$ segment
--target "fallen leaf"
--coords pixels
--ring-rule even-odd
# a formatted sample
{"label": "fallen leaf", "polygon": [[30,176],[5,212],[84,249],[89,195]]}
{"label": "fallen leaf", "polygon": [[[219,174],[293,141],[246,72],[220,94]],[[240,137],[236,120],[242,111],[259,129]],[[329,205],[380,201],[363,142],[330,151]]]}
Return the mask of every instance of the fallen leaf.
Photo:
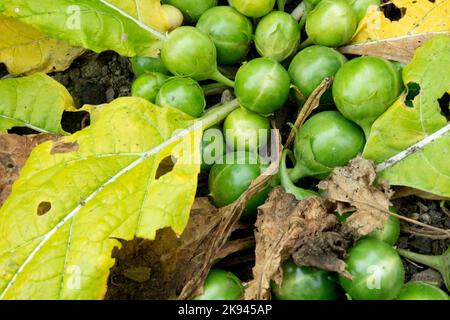
{"label": "fallen leaf", "polygon": [[0,208],[10,193],[12,185],[19,175],[20,170],[25,163],[35,146],[43,142],[50,140],[57,140],[58,136],[54,135],[44,134],[24,136],[21,136],[13,134],[0,135]]}
{"label": "fallen leaf", "polygon": [[[298,202],[293,195],[285,192],[282,187],[276,187],[270,194],[268,199],[264,205],[260,206],[256,226],[255,236],[256,242],[256,259],[253,271],[253,279],[249,283],[245,293],[245,300],[270,299],[270,284],[273,279],[277,283],[281,282],[280,266],[288,257],[300,250],[301,253],[307,253],[312,251],[302,249],[310,240],[322,237],[324,232],[332,230],[337,224],[337,217],[333,214],[329,214],[322,199],[318,197],[310,197]],[[318,260],[305,258],[305,262],[311,262],[318,267],[326,267],[317,265]],[[329,266],[333,271],[342,267]]]}
{"label": "fallen leaf", "polygon": [[396,21],[390,19],[386,17],[383,11],[376,7],[370,9],[360,23],[350,45],[345,47],[341,48],[342,52],[352,54],[377,55],[389,59],[407,63],[411,60],[415,49],[422,43],[429,38],[429,33],[450,33],[450,1],[446,0],[394,0],[389,2],[397,7],[404,13],[400,19]]}
{"label": "fallen leaf", "polygon": [[11,17],[0,15],[0,62],[5,64],[10,74],[31,74],[37,72],[42,72],[46,73],[66,70],[76,58],[80,56],[85,50],[81,48],[71,46],[63,41],[50,38],[31,26]]}
{"label": "fallen leaf", "polygon": [[382,229],[389,214],[390,199],[392,195],[392,191],[385,186],[383,191],[373,185],[376,178],[376,175],[373,162],[358,156],[345,167],[339,167],[334,169],[332,175],[319,183],[318,187],[325,191],[325,195],[327,199],[337,204],[339,214],[355,211],[343,224],[343,228],[356,237],[367,235],[376,229]]}
{"label": "fallen leaf", "polygon": [[415,50],[422,45],[422,44],[436,35],[449,34],[448,32],[431,32],[429,33],[415,34],[385,39],[363,42],[365,43],[359,43],[353,44],[339,48],[339,51],[345,54],[361,55],[366,56],[377,56],[389,60],[398,61],[405,64],[410,63],[414,55]]}

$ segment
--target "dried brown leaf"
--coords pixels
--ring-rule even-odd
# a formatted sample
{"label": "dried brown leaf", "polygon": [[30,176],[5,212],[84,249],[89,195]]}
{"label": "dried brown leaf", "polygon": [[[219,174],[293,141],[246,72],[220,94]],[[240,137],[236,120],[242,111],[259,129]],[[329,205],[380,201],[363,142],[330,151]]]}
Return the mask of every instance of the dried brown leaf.
{"label": "dried brown leaf", "polygon": [[361,157],[358,157],[353,160],[345,167],[337,167],[329,178],[320,182],[318,187],[326,192],[326,197],[331,201],[337,203],[338,210],[340,214],[350,211],[355,211],[343,224],[343,227],[356,237],[366,235],[374,230],[383,228],[385,222],[389,215],[390,199],[393,193],[385,186],[383,191],[373,185],[376,175],[373,162],[366,160]]}
{"label": "dried brown leaf", "polygon": [[449,34],[446,32],[428,32],[430,33],[413,34],[391,38],[371,41],[349,45],[339,48],[339,51],[345,54],[363,55],[376,56],[384,58],[389,60],[398,61],[406,64],[410,63],[414,55],[416,49],[429,39],[438,34]]}
{"label": "dried brown leaf", "polygon": [[330,86],[332,82],[330,78],[325,78],[322,82],[311,94],[308,98],[301,110],[287,139],[285,146],[286,148],[290,148],[294,142],[296,134],[302,126],[306,120],[311,114],[320,104],[320,100],[322,96]]}
{"label": "dried brown leaf", "polygon": [[[293,195],[285,192],[282,187],[277,187],[271,193],[265,204],[259,208],[255,234],[256,244],[256,259],[253,274],[254,278],[249,284],[245,293],[245,299],[251,300],[256,299],[270,299],[270,280],[280,281],[280,265],[291,255],[300,250],[311,240],[322,237],[324,232],[331,230],[336,226],[337,220],[334,214],[329,214],[325,205],[320,197],[309,197],[302,201],[297,201]],[[340,267],[331,266],[332,271]],[[325,267],[318,263],[317,267]]]}
{"label": "dried brown leaf", "polygon": [[58,136],[54,135],[44,134],[24,136],[21,136],[13,134],[0,135],[0,207],[10,194],[12,185],[19,175],[20,170],[25,163],[34,147],[41,143],[50,140],[57,140]]}

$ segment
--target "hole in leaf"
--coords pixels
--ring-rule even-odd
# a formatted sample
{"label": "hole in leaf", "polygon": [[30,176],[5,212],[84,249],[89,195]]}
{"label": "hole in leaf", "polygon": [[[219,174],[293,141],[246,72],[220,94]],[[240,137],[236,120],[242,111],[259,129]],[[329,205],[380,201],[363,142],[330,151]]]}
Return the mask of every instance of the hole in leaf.
{"label": "hole in leaf", "polygon": [[26,127],[13,127],[10,129],[8,129],[8,133],[11,134],[24,135],[39,134],[40,132],[34,130]]}
{"label": "hole in leaf", "polygon": [[438,101],[440,108],[443,114],[447,119],[448,120],[450,120],[450,94],[446,93],[438,100]]}
{"label": "hole in leaf", "polygon": [[420,88],[419,84],[415,83],[408,83],[407,86],[407,95],[405,101],[405,103],[408,107],[413,108],[413,101],[416,96],[420,93]]}
{"label": "hole in leaf", "polygon": [[174,158],[173,160],[172,156],[168,156],[161,161],[156,172],[155,179],[158,179],[166,174],[167,174],[172,171],[176,163],[176,159]]}
{"label": "hole in leaf", "polygon": [[44,215],[51,210],[51,206],[52,207],[50,202],[44,201],[39,204],[37,210],[37,214],[38,216],[42,216]]}
{"label": "hole in leaf", "polygon": [[428,0],[429,2],[434,3],[435,3],[435,0]]}
{"label": "hole in leaf", "polygon": [[388,3],[385,3],[381,6],[381,10],[386,18],[390,20],[391,21],[399,21],[406,13],[407,9],[403,7],[399,8],[395,4],[391,2],[386,2]]}
{"label": "hole in leaf", "polygon": [[74,133],[90,125],[90,115],[88,112],[84,111],[78,111],[72,112],[64,111],[62,116],[61,125],[64,131],[71,133]]}

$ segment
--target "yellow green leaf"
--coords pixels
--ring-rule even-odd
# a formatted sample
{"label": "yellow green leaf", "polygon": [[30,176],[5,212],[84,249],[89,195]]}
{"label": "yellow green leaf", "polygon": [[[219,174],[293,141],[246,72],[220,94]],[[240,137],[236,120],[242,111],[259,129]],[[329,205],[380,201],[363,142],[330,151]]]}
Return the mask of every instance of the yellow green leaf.
{"label": "yellow green leaf", "polygon": [[8,129],[16,126],[21,127],[26,127],[41,132],[59,134],[66,134],[61,125],[61,118],[64,111],[75,111],[72,97],[65,87],[50,77],[42,73],[37,73],[30,76],[0,80],[0,133],[6,133]]}
{"label": "yellow green leaf", "polygon": [[62,71],[68,68],[74,59],[78,57],[84,50],[80,48],[73,47],[60,40],[51,39],[36,29],[16,19],[0,15],[0,62],[5,64],[10,74],[29,74],[37,72],[43,72],[45,73],[57,71]]}
{"label": "yellow green leaf", "polygon": [[360,23],[358,29],[353,38],[352,43],[360,43],[368,41],[392,38],[400,36],[433,32],[450,32],[450,0],[438,0],[434,1],[424,0],[393,0],[392,3],[406,13],[397,21],[392,21],[385,17],[384,13],[377,8],[372,8],[366,15]]}
{"label": "yellow green leaf", "polygon": [[0,4],[0,13],[13,17],[36,28],[52,38],[64,40],[69,44],[99,52],[107,50],[113,50],[124,56],[147,55],[156,55],[161,45],[161,40],[165,39],[165,32],[171,20],[167,17],[168,13],[162,7],[159,0],[142,0],[138,1],[130,0],[80,0],[76,1],[68,0],[24,0],[20,1],[12,0],[3,0]]}
{"label": "yellow green leaf", "polygon": [[[388,180],[391,184],[408,186],[439,195],[450,196],[450,178],[448,160],[448,155],[450,151],[450,140],[447,132],[435,139],[427,140],[443,128],[447,127],[448,122],[439,105],[439,101],[450,88],[450,73],[443,70],[450,70],[450,36],[440,35],[434,37],[417,49],[416,53],[412,62],[404,68],[403,79],[405,86],[408,90],[381,116],[374,122],[363,153],[364,157],[372,160],[377,163],[384,162],[379,171],[381,171],[380,177]],[[395,159],[409,148],[414,154],[404,158]],[[425,145],[415,146],[424,141],[428,141]]]}
{"label": "yellow green leaf", "polygon": [[[4,299],[101,299],[105,293],[109,270],[115,261],[111,257],[112,248],[121,245],[117,239],[131,240],[135,237],[153,239],[158,228],[170,227],[179,234],[185,228],[196,192],[197,178],[200,168],[200,144],[203,127],[195,125],[190,117],[175,109],[157,107],[143,99],[127,97],[118,99],[109,104],[96,107],[91,126],[61,140],[42,144],[35,148],[14,185],[10,196],[0,210],[0,297]],[[158,167],[168,156],[176,159],[173,169],[161,176]],[[176,132],[180,128],[186,128],[180,132]]]}
{"label": "yellow green leaf", "polygon": [[340,48],[340,51],[347,54],[368,55],[379,56],[388,59],[402,62],[406,64],[410,62],[417,48],[432,37],[439,34],[450,34],[450,0],[438,0],[434,1],[424,0],[394,0],[391,2],[405,14],[397,21],[392,21],[386,17],[380,8],[374,7],[370,9],[360,23],[351,43],[344,47]]}

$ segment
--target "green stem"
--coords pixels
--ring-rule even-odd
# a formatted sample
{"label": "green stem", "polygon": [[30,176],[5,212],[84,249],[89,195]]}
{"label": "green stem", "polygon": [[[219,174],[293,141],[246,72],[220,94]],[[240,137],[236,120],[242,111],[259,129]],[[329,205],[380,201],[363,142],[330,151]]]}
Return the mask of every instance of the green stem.
{"label": "green stem", "polygon": [[220,122],[226,118],[229,114],[240,106],[240,105],[236,98],[232,101],[209,108],[208,110],[199,120],[203,129],[204,130]]}
{"label": "green stem", "polygon": [[306,22],[307,12],[304,12],[304,13],[299,22],[299,25],[300,29],[303,29],[304,25],[305,27]]}
{"label": "green stem", "polygon": [[286,0],[277,0],[277,4],[279,12],[280,11],[284,11],[285,9],[285,4]]}
{"label": "green stem", "polygon": [[286,149],[283,152],[281,161],[280,166],[280,174],[281,184],[284,188],[286,192],[293,194],[297,200],[302,200],[310,196],[317,196],[318,194],[310,190],[300,188],[294,185],[289,176],[288,171],[286,167],[286,158],[290,151]]}
{"label": "green stem", "polygon": [[303,49],[313,44],[313,42],[311,38],[310,37],[308,38],[303,42],[299,45],[299,50]]}
{"label": "green stem", "polygon": [[442,256],[433,256],[421,254],[402,249],[397,249],[398,253],[402,256],[417,263],[419,263],[435,269],[438,270],[442,269],[443,265],[443,263]]}
{"label": "green stem", "polygon": [[231,80],[226,77],[217,70],[211,75],[211,77],[210,78],[227,86],[234,88],[235,82]]}
{"label": "green stem", "polygon": [[212,84],[203,85],[202,88],[205,95],[214,95],[223,93],[224,90],[228,88],[228,86],[222,83],[210,83]]}
{"label": "green stem", "polygon": [[309,171],[302,165],[300,161],[297,161],[293,169],[288,169],[288,171],[289,177],[292,182],[297,182],[302,178],[306,177],[307,176]]}

